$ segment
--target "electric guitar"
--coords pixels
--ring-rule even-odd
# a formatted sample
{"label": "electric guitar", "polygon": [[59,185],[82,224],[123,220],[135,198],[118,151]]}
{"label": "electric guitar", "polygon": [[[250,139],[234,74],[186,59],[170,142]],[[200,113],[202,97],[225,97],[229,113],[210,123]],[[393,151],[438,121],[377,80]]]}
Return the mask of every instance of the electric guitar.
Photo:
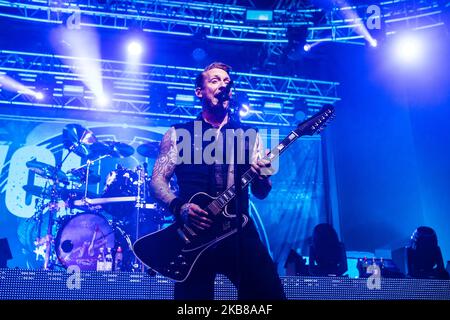
{"label": "electric guitar", "polygon": [[[218,196],[214,197],[202,192],[194,194],[189,201],[198,205],[208,213],[208,217],[213,220],[213,224],[205,230],[194,229],[179,222],[175,222],[166,228],[144,236],[138,239],[133,245],[133,251],[137,258],[150,268],[164,276],[179,282],[186,281],[195,263],[202,253],[213,245],[237,232],[238,227],[236,215],[232,213],[232,205],[231,200],[236,196],[236,189],[234,184]],[[332,105],[326,105],[318,113],[300,124],[279,144],[263,158],[272,162],[281,154],[297,139],[301,136],[314,134],[322,130],[328,121],[334,117],[334,109]],[[241,181],[242,189],[246,188],[257,175],[248,169],[242,176]],[[240,222],[244,228],[249,218],[245,215],[241,215],[242,219]]]}

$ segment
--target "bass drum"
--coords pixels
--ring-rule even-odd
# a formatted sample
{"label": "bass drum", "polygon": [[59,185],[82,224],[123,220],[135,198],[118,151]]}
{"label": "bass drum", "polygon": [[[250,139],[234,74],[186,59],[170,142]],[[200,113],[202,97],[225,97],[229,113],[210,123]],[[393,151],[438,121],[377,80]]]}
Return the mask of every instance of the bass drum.
{"label": "bass drum", "polygon": [[66,218],[62,223],[57,235],[55,243],[56,253],[58,259],[62,264],[66,268],[72,265],[77,265],[82,271],[90,271],[97,270],[97,261],[102,249],[105,255],[109,247],[113,255],[117,246],[126,244],[123,238],[110,224],[102,215],[95,213],[82,213],[77,215]]}

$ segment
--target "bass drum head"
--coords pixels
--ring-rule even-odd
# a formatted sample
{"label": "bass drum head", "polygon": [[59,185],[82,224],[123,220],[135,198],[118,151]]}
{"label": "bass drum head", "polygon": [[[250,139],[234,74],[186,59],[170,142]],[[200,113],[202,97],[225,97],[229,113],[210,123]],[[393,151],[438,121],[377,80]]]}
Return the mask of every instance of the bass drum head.
{"label": "bass drum head", "polygon": [[82,213],[71,217],[64,221],[59,229],[55,243],[57,257],[64,267],[68,267],[72,265],[77,265],[80,269],[89,271],[96,270],[97,266],[97,258],[101,252],[99,248],[103,248],[105,255],[108,248],[114,249],[115,243],[115,232],[106,219],[102,215],[95,213]]}

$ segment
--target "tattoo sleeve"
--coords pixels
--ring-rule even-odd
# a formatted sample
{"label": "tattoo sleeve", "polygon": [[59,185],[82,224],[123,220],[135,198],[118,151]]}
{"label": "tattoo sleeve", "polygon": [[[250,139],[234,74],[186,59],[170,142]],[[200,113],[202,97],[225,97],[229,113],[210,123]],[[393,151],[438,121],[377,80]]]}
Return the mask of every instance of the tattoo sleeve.
{"label": "tattoo sleeve", "polygon": [[177,196],[171,191],[169,183],[175,168],[177,158],[176,135],[175,129],[172,126],[165,134],[162,139],[160,146],[160,151],[153,168],[151,184],[150,184],[152,192],[156,199],[167,205]]}

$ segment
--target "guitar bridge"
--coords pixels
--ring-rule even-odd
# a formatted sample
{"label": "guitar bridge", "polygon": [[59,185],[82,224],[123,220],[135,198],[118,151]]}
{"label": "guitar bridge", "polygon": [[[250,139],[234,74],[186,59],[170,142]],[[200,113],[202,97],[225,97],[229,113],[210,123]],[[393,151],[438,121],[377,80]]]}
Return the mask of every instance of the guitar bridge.
{"label": "guitar bridge", "polygon": [[185,225],[183,227],[192,237],[193,235],[193,237],[197,235],[192,229]]}

